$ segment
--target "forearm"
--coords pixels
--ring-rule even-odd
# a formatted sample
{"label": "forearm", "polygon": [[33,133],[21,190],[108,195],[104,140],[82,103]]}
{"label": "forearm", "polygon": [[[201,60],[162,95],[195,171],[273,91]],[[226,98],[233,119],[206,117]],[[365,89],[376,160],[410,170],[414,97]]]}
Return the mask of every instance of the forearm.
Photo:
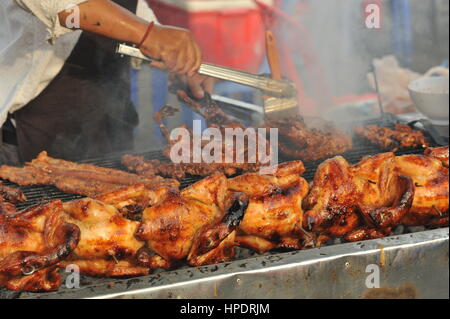
{"label": "forearm", "polygon": [[[89,0],[78,5],[79,13],[79,28],[85,31],[91,32],[120,41],[124,41],[136,44],[140,43],[147,29],[148,23],[124,8],[108,0]],[[59,13],[59,21],[62,26],[67,27],[71,27],[70,21],[74,11],[72,10],[67,10]]]}

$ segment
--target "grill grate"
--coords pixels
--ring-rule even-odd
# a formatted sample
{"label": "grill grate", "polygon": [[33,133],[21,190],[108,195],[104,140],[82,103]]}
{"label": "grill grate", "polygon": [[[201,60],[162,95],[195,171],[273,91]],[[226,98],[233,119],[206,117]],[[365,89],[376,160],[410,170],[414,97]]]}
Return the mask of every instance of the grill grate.
{"label": "grill grate", "polygon": [[[18,209],[23,209],[54,199],[58,199],[65,201],[82,198],[84,196],[64,193],[52,186],[30,186],[26,187],[21,187],[29,200],[25,203],[18,205]],[[377,147],[370,145],[365,142],[354,137],[354,148],[342,155],[351,163],[358,163],[363,157],[378,154],[384,151]],[[104,158],[87,160],[83,162],[105,167],[110,168],[125,170],[125,168],[121,163],[121,158],[123,154],[117,154]],[[323,160],[313,162],[305,163],[306,172],[303,176],[307,181],[312,181],[316,170]],[[30,296],[39,296],[39,294],[32,294],[8,291],[4,288],[0,290],[0,299],[6,299]],[[148,159],[154,159],[164,161],[168,160],[163,155],[161,151],[154,151],[150,152],[129,152],[127,153],[142,156]],[[82,285],[85,286],[107,283],[112,280],[108,278],[94,278],[82,276]],[[247,249],[238,247],[237,250],[236,260],[244,260],[257,254]],[[392,234],[396,235],[424,230],[424,227],[409,228],[400,226]],[[396,152],[397,155],[416,154],[423,154],[423,148],[414,148],[412,149],[403,149]],[[191,177],[182,181],[182,187],[186,187],[201,179],[197,177]],[[433,146],[440,146],[428,135],[427,137]],[[59,292],[62,296],[67,289],[62,286]],[[5,184],[11,186],[18,186],[5,180]],[[156,270],[153,274],[163,273],[165,270]],[[331,244],[340,244],[339,238],[337,239]],[[381,121],[369,123],[381,125]],[[263,255],[271,255],[277,252],[269,252]],[[279,162],[283,162],[282,158]]]}
{"label": "grill grate", "polygon": [[[29,201],[17,205],[19,210],[43,203],[50,200],[59,199],[63,201],[68,201],[81,198],[84,196],[65,193],[52,186],[29,186],[21,188],[27,197]],[[366,142],[354,137],[353,149],[341,155],[351,163],[357,163],[364,157],[377,154],[384,151],[378,147],[371,145]],[[119,153],[108,157],[82,161],[88,163],[104,167],[122,170],[127,170],[121,163],[121,159],[124,154]],[[308,162],[305,163],[306,172],[302,175],[308,182],[312,181],[317,168],[324,160]],[[146,159],[150,159],[164,161],[169,161],[164,156],[162,151],[151,151],[149,152],[127,152],[127,154],[132,154],[145,157]],[[423,154],[424,148],[409,148],[407,149],[402,149],[396,152],[397,155],[416,154]],[[201,178],[192,176],[185,179],[181,182],[181,187],[184,188],[200,180]],[[428,133],[427,137],[432,146],[439,146]],[[382,121],[373,121],[365,124],[376,124],[381,125]],[[16,185],[7,181],[3,181],[6,185],[18,187]],[[280,158],[280,162],[285,162],[287,159]],[[383,126],[390,126],[392,125],[386,124]]]}

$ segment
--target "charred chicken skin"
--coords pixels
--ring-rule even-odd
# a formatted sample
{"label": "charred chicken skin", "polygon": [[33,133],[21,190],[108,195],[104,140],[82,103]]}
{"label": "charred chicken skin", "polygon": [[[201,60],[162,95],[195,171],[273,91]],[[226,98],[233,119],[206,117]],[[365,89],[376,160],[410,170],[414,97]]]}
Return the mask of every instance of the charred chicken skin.
{"label": "charred chicken skin", "polygon": [[303,211],[301,202],[308,192],[308,183],[301,176],[305,170],[302,162],[298,161],[283,164],[278,166],[272,175],[247,174],[228,180],[228,186],[230,190],[245,193],[250,199],[249,204],[239,228],[238,236],[236,240],[239,245],[247,247],[261,253],[277,248],[301,249],[309,238],[302,228]]}
{"label": "charred chicken skin", "polygon": [[[54,201],[18,213],[12,203],[0,202],[0,287],[24,291],[46,291],[57,290],[61,283],[59,268],[74,264],[78,266],[83,274],[94,276],[125,277],[146,275],[154,268],[170,268],[183,261],[193,266],[218,263],[233,260],[237,244],[260,253],[279,248],[302,249],[339,236],[350,242],[387,236],[396,225],[448,226],[448,148],[427,149],[426,155],[395,156],[392,152],[365,158],[353,166],[340,156],[326,161],[318,168],[309,192],[309,186],[302,176],[305,170],[301,161],[281,164],[266,175],[250,173],[230,179],[222,174],[213,175],[183,190],[162,184],[149,185],[137,184],[92,198],[86,198],[65,203]],[[21,198],[15,190],[8,189],[10,198]]]}
{"label": "charred chicken skin", "polygon": [[328,237],[343,237],[350,241],[381,237],[388,235],[392,227],[402,224],[409,225],[443,225],[448,224],[448,168],[444,167],[440,161],[423,155],[396,156],[392,153],[386,153],[363,159],[360,163],[352,166],[342,157],[337,157],[324,162],[318,169],[315,176],[310,194],[305,198],[303,205],[306,210],[304,221],[305,228],[324,235],[324,239]]}
{"label": "charred chicken skin", "polygon": [[77,246],[80,238],[80,229],[74,224],[69,223],[64,220],[63,205],[61,201],[54,201],[45,205],[14,213],[0,215],[0,287],[5,286],[9,289],[13,290],[34,292],[56,290],[60,287],[61,279],[57,269],[57,264],[69,256]]}
{"label": "charred chicken skin", "polygon": [[398,172],[403,175],[408,176],[413,180],[415,188],[414,200],[410,211],[400,223],[410,226],[431,225],[443,226],[448,225],[449,201],[449,172],[447,167],[444,167],[441,161],[431,157],[419,155],[406,155],[395,158],[395,165]]}
{"label": "charred chicken skin", "polygon": [[146,209],[143,214],[143,221],[136,234],[138,239],[146,241],[148,248],[141,251],[140,260],[143,265],[150,267],[160,267],[169,268],[179,261],[187,260],[189,264],[196,266],[211,263],[231,260],[234,256],[234,240],[237,227],[247,205],[247,198],[241,194],[228,192],[227,185],[227,178],[223,175],[216,175],[207,178],[191,186],[180,192],[173,190],[166,193],[157,204]]}
{"label": "charred chicken skin", "polygon": [[139,222],[129,220],[122,216],[120,212],[114,206],[106,204],[100,201],[86,198],[65,203],[63,207],[64,211],[64,220],[69,223],[77,225],[81,233],[80,240],[73,252],[61,265],[64,266],[71,264],[76,264],[80,269],[81,273],[92,276],[120,277],[129,276],[139,276],[149,274],[149,269],[138,266],[136,262],[136,255],[138,251],[145,243],[138,240],[134,236],[139,226]]}
{"label": "charred chicken skin", "polygon": [[[362,237],[367,238],[382,236],[389,228],[403,217],[411,206],[414,193],[412,181],[406,177],[400,176],[392,171],[390,163],[395,156],[392,154],[383,154],[372,158],[363,160],[359,165],[352,166],[342,157],[337,157],[324,162],[318,169],[315,176],[310,194],[306,197],[303,205],[306,210],[304,221],[305,228],[323,235],[322,240],[328,237],[345,237],[350,238],[354,236],[353,232],[358,232],[358,238]],[[381,229],[382,233],[372,231],[372,228]]]}

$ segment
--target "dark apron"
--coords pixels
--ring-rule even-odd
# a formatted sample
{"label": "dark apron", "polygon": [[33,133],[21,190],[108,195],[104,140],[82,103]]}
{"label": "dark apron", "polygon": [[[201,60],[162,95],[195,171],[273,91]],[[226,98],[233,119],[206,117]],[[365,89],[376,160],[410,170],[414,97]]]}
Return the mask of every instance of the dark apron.
{"label": "dark apron", "polygon": [[[21,161],[29,161],[42,151],[47,150],[50,156],[71,160],[75,160],[103,156],[109,153],[133,149],[133,131],[138,123],[138,116],[131,102],[130,85],[130,66],[129,59],[123,59],[114,53],[117,42],[97,35],[83,32],[79,41],[61,71],[43,92],[26,106],[13,114],[15,121],[19,155]],[[137,0],[120,0],[114,1],[133,12],[136,10]]]}

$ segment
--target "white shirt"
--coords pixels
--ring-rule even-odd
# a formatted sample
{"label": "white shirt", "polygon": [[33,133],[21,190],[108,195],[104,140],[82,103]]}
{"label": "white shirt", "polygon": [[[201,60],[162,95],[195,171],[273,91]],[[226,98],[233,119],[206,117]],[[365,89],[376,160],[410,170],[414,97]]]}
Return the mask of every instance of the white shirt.
{"label": "white shirt", "polygon": [[[61,26],[58,19],[58,13],[74,5],[87,1],[88,0],[0,0],[0,128],[9,114],[26,105],[41,93],[60,71],[79,39],[81,31],[74,31]],[[156,21],[153,13],[143,1],[139,0],[138,9],[138,15],[149,21]]]}

